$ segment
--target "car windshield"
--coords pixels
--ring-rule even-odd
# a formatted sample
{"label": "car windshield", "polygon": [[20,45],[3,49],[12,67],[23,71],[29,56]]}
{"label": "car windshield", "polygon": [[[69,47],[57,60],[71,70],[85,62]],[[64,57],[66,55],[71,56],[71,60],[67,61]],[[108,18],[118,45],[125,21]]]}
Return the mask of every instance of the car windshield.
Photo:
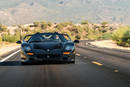
{"label": "car windshield", "polygon": [[[37,34],[32,36],[28,41],[29,42],[37,42],[50,41],[65,41],[70,40],[69,35],[68,38],[65,38],[65,35],[60,34],[62,35],[58,34],[50,33],[44,33],[42,34]],[[67,35],[66,34],[66,36],[67,36]]]}

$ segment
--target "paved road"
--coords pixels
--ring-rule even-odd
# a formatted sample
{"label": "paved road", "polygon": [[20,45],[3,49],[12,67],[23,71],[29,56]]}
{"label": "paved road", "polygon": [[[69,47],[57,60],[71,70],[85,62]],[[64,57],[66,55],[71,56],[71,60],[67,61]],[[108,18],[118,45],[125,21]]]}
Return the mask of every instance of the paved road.
{"label": "paved road", "polygon": [[105,54],[103,54],[96,52],[95,53],[92,51],[86,49],[78,48],[77,49],[77,54],[78,52],[76,59],[76,64],[64,64],[50,63],[30,65],[21,65],[19,61],[20,60],[20,56],[19,53],[16,54],[4,62],[2,63],[0,63],[0,87],[130,87],[130,79],[129,75],[122,72],[116,68],[111,65],[109,67],[104,64],[100,63],[100,61],[94,59],[93,57],[97,56],[98,58],[103,57],[110,57],[114,58],[113,56],[109,56]]}

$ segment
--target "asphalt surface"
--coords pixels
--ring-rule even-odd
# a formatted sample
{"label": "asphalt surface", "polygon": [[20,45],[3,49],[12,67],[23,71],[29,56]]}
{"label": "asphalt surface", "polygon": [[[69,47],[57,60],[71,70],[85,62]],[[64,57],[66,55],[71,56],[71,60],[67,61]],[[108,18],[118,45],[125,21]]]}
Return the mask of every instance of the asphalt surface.
{"label": "asphalt surface", "polygon": [[[18,53],[11,57],[7,60],[1,63],[0,64],[0,87],[130,87],[130,78],[129,74],[130,64],[128,59],[125,66],[124,64],[123,66],[124,62],[120,60],[122,58],[118,58],[115,56],[105,54],[92,51],[93,50],[88,50],[87,48],[83,49],[84,48],[77,47],[77,51],[76,62],[75,64],[59,63],[54,62],[52,63],[37,64],[27,65],[21,65],[20,60],[20,54]],[[105,58],[109,59],[111,60],[105,60]],[[120,64],[120,66],[118,65],[116,64]],[[115,57],[115,61],[114,59]]]}

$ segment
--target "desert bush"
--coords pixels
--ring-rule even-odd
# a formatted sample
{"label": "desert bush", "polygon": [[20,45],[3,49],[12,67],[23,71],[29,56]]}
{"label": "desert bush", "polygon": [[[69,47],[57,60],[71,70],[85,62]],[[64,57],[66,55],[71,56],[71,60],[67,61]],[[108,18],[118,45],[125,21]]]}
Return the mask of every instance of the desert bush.
{"label": "desert bush", "polygon": [[48,25],[47,23],[43,21],[43,22],[40,23],[41,29],[46,29]]}
{"label": "desert bush", "polygon": [[64,27],[67,27],[69,25],[73,25],[72,22],[61,22],[63,23],[59,23]]}
{"label": "desert bush", "polygon": [[81,39],[81,36],[79,34],[74,37],[77,39]]}
{"label": "desert bush", "polygon": [[47,29],[47,24],[42,24],[41,27],[43,29]]}
{"label": "desert bush", "polygon": [[111,39],[112,38],[112,34],[110,33],[104,33],[103,35],[102,33],[101,39],[105,40],[103,39],[107,40],[105,39]]}
{"label": "desert bush", "polygon": [[51,22],[47,22],[47,24],[50,28],[52,25],[52,23]]}
{"label": "desert bush", "polygon": [[109,23],[105,21],[101,23],[102,25],[103,26],[108,25],[106,24],[110,24]]}
{"label": "desert bush", "polygon": [[60,24],[58,24],[54,27],[57,28],[58,30],[62,30],[64,27]]}
{"label": "desert bush", "polygon": [[121,46],[129,47],[130,45],[130,27],[121,27],[115,31],[112,36],[112,38],[115,42],[116,41],[117,44]]}
{"label": "desert bush", "polygon": [[11,42],[15,42],[19,40],[19,39],[18,35],[8,35],[4,34],[3,36],[2,34],[2,41]]}
{"label": "desert bush", "polygon": [[39,22],[33,22],[34,26],[35,27],[39,27],[41,23]]}
{"label": "desert bush", "polygon": [[8,28],[4,25],[0,24],[0,31],[6,31],[7,29]]}
{"label": "desert bush", "polygon": [[96,40],[100,37],[96,37],[98,36],[94,34],[89,34],[87,37],[88,40]]}
{"label": "desert bush", "polygon": [[86,19],[85,21],[82,21],[81,24],[84,25],[88,24],[89,23]]}
{"label": "desert bush", "polygon": [[2,37],[0,35],[0,42],[2,42]]}
{"label": "desert bush", "polygon": [[101,23],[101,24],[103,28],[107,27],[107,23],[108,25],[109,23],[105,21]]}
{"label": "desert bush", "polygon": [[78,34],[79,31],[78,31],[80,27],[77,26],[73,26],[71,30],[72,33],[77,34]]}
{"label": "desert bush", "polygon": [[[22,30],[22,32],[29,32],[30,31],[30,27],[25,27],[21,28]],[[16,31],[17,31],[17,30],[16,29]],[[19,31],[20,31],[20,30],[19,29]]]}
{"label": "desert bush", "polygon": [[88,40],[96,40],[100,39],[100,38],[102,35],[100,31],[89,28],[88,27],[88,32],[87,36],[86,36]]}

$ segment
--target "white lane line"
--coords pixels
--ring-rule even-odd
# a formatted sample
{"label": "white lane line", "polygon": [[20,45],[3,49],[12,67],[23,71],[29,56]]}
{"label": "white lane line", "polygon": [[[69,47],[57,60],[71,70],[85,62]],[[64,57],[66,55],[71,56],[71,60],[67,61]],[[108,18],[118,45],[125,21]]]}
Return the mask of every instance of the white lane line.
{"label": "white lane line", "polygon": [[0,62],[4,62],[5,61],[19,52],[21,51],[19,50],[11,54],[5,58],[1,60],[0,61]]}

